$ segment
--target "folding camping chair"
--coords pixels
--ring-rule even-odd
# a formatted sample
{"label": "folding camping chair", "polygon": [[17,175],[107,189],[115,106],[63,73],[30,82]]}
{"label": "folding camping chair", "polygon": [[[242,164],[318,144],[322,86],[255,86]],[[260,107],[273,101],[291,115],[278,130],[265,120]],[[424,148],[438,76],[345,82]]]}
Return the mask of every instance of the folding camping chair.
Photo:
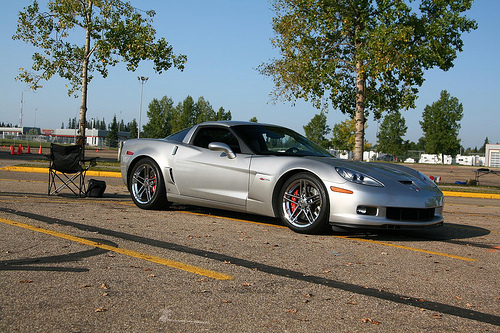
{"label": "folding camping chair", "polygon": [[[81,197],[85,195],[86,190],[85,185],[85,176],[88,169],[92,166],[96,165],[96,161],[97,157],[85,159],[84,154],[84,145],[76,145],[64,146],[51,143],[50,155],[46,156],[50,159],[49,173],[48,195],[58,194],[60,192],[65,188],[67,188],[77,196]],[[59,179],[60,185],[58,186],[57,182]]]}

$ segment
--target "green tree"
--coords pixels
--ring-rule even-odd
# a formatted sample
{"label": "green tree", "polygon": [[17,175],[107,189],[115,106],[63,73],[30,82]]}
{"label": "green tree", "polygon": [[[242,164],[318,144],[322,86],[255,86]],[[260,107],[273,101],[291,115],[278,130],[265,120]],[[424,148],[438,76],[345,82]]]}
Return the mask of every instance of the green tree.
{"label": "green tree", "polygon": [[253,122],[257,123],[258,121],[257,117],[253,116],[255,117],[249,118],[251,119],[248,121]]}
{"label": "green tree", "polygon": [[172,99],[166,96],[164,96],[161,100],[153,99],[149,105],[147,115],[149,119],[147,124],[143,126],[144,137],[153,138],[163,138],[172,133],[171,127],[172,120],[174,112],[174,103]]}
{"label": "green tree", "polygon": [[194,111],[196,119],[196,123],[201,123],[203,122],[216,120],[216,114],[210,103],[202,97],[199,97],[194,107]]}
{"label": "green tree", "polygon": [[456,156],[460,149],[460,140],[458,136],[460,128],[460,122],[463,116],[463,106],[456,97],[452,97],[446,90],[442,90],[440,95],[440,99],[432,104],[431,106],[427,105],[424,109],[420,123],[425,139],[425,152],[432,154],[440,154],[444,163],[444,154]]}
{"label": "green tree", "polygon": [[118,145],[118,125],[116,117],[116,115],[114,115],[113,120],[109,127],[108,133],[106,135],[107,146],[112,147],[117,147]]}
{"label": "green tree", "polygon": [[40,135],[40,132],[38,128],[31,128],[28,132],[27,134],[30,135]]}
{"label": "green tree", "polygon": [[[173,55],[173,49],[163,37],[155,41],[156,30],[151,25],[155,12],[151,10],[144,12],[137,9],[128,2],[119,0],[48,0],[47,11],[41,11],[38,2],[34,0],[32,4],[19,13],[17,29],[13,39],[22,40],[41,50],[33,55],[32,71],[22,69],[17,78],[25,82],[33,89],[41,88],[40,81],[49,79],[56,74],[69,81],[68,94],[77,96],[80,90],[81,100],[77,144],[84,144],[87,106],[87,87],[92,78],[92,72],[97,71],[105,78],[108,74],[108,67],[113,66],[120,62],[126,63],[127,70],[136,70],[141,60],[153,60],[155,72],[162,73],[173,66],[182,70],[187,58],[183,55]],[[81,43],[71,44],[79,39]]]}
{"label": "green tree", "polygon": [[187,96],[182,103],[181,102],[176,106],[172,120],[172,132],[174,133],[181,130],[194,125],[196,122],[195,102],[191,96]]}
{"label": "green tree", "polygon": [[333,130],[333,136],[331,140],[332,146],[339,150],[346,151],[353,151],[355,144],[355,134],[356,126],[355,119],[348,119],[338,124],[335,124]]}
{"label": "green tree", "polygon": [[131,123],[130,124],[130,137],[131,139],[138,138],[138,126],[136,120],[137,119],[133,119]]}
{"label": "green tree", "polygon": [[69,118],[68,120],[68,124],[67,128],[70,129],[76,129],[77,122],[76,121],[76,117],[72,117],[74,118]]}
{"label": "green tree", "polygon": [[372,112],[377,120],[383,112],[414,108],[418,90],[424,81],[424,71],[436,67],[446,71],[452,67],[458,51],[462,51],[463,44],[461,34],[477,28],[477,23],[462,14],[471,7],[472,0],[421,0],[417,1],[385,0],[274,0],[275,15],[272,26],[277,35],[272,40],[272,45],[280,51],[281,57],[259,67],[260,73],[272,77],[275,84],[274,98],[290,101],[302,98],[313,103],[315,107],[325,109],[331,106],[355,119],[355,160],[362,160],[366,116]]}
{"label": "green tree", "polygon": [[425,144],[424,139],[422,136],[418,141],[417,143],[416,143],[412,141],[407,141],[405,144],[406,148],[409,150],[422,152],[425,151]]}
{"label": "green tree", "polygon": [[425,141],[425,137],[421,137],[421,139],[420,137],[416,145],[416,146],[419,151],[425,151],[425,145],[426,145]]}
{"label": "green tree", "polygon": [[[355,148],[355,144],[356,124],[355,119],[348,119],[338,124],[335,124],[333,130],[333,136],[331,139],[331,145],[335,148],[339,150],[352,152]],[[368,150],[372,148],[372,144],[365,140],[364,145]],[[367,125],[365,125],[366,130]]]}
{"label": "green tree", "polygon": [[381,124],[379,132],[377,133],[378,145],[378,151],[386,153],[395,156],[399,156],[405,154],[405,143],[402,137],[405,135],[408,128],[406,125],[405,120],[402,116],[400,112],[390,112],[385,116],[383,121]]}
{"label": "green tree", "polygon": [[230,110],[226,111],[225,110],[223,107],[220,107],[217,113],[216,118],[215,120],[222,121],[228,120],[226,121],[228,121],[232,119],[231,111]]}
{"label": "green tree", "polygon": [[103,117],[102,121],[99,122],[99,129],[104,130],[106,130],[107,126],[106,125],[105,119]]}
{"label": "green tree", "polygon": [[327,117],[324,112],[319,113],[321,114],[316,114],[307,125],[303,126],[304,131],[307,138],[316,143],[324,148],[329,148],[330,141],[325,137],[330,133],[331,129],[327,124]]}
{"label": "green tree", "polygon": [[488,137],[486,137],[483,145],[480,149],[479,152],[484,154],[486,151],[486,145],[489,144],[489,140]]}

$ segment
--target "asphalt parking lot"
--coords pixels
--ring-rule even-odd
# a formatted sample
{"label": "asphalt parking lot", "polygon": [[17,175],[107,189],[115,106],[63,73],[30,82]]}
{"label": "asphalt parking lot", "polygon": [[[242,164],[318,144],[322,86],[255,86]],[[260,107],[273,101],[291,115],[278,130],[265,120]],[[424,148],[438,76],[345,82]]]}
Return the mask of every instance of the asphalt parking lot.
{"label": "asphalt parking lot", "polygon": [[500,199],[446,197],[444,227],[416,232],[379,232],[351,234],[300,235],[284,227],[278,220],[193,207],[175,206],[170,211],[142,211],[133,204],[120,178],[98,177],[108,183],[104,198],[76,198],[67,194],[50,197],[46,195],[47,175],[0,170],[0,332],[89,332],[106,331],[123,332],[365,332],[369,331],[414,332],[498,332],[500,325]]}

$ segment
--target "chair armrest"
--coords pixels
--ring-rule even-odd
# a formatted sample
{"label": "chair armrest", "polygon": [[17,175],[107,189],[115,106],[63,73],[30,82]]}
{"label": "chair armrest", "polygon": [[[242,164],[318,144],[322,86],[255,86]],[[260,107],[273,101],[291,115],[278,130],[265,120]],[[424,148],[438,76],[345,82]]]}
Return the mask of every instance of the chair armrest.
{"label": "chair armrest", "polygon": [[84,164],[88,163],[90,164],[89,167],[91,166],[95,166],[97,164],[96,160],[101,157],[92,157],[88,158],[84,158],[82,161]]}

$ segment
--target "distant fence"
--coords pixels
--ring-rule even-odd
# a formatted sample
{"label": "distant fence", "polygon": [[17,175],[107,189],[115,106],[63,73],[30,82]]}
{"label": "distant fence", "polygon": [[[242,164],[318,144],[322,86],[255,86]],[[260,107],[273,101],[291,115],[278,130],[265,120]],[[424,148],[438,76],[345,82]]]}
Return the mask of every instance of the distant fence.
{"label": "distant fence", "polygon": [[[41,145],[44,147],[49,147],[50,143],[65,144],[76,144],[76,137],[58,136],[36,135],[0,135],[0,146],[8,146],[12,145],[17,146],[20,144],[25,145],[37,146]],[[109,142],[112,140],[97,140],[96,144],[90,146],[101,148],[106,147],[117,147],[120,141]],[[89,146],[88,141],[85,145]]]}
{"label": "distant fence", "polygon": [[75,137],[58,137],[54,136],[34,135],[2,135],[0,138],[0,145],[10,145],[12,144],[17,145],[21,144],[26,145],[30,144],[31,145],[40,144],[43,146],[48,146],[52,143],[65,144],[75,144]]}

